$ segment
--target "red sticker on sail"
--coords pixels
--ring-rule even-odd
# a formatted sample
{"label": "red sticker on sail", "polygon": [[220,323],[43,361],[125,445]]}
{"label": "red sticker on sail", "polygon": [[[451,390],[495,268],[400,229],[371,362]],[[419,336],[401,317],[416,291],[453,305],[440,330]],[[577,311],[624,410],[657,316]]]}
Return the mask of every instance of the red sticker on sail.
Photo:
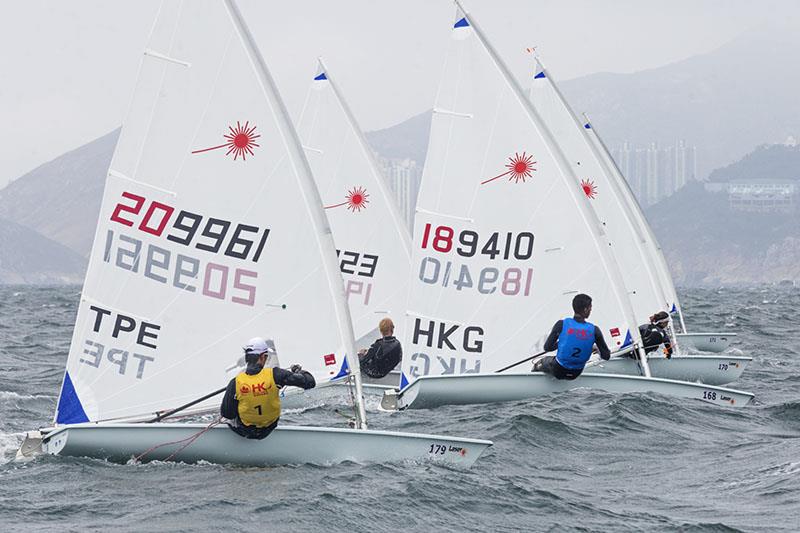
{"label": "red sticker on sail", "polygon": [[589,198],[592,199],[596,198],[597,194],[597,188],[593,181],[588,180],[590,179],[586,179],[581,181],[581,186],[585,195]]}
{"label": "red sticker on sail", "polygon": [[610,331],[611,336],[614,337],[620,336],[620,332],[619,328],[612,328]]}
{"label": "red sticker on sail", "polygon": [[328,366],[336,364],[335,354],[326,354],[328,355],[324,355],[324,362],[326,366]]}
{"label": "red sticker on sail", "polygon": [[347,206],[347,209],[353,212],[359,212],[363,209],[366,209],[367,205],[369,202],[369,195],[364,187],[354,187],[345,194],[346,201],[344,202],[323,207],[329,209],[343,206]]}
{"label": "red sticker on sail", "polygon": [[226,156],[232,154],[235,160],[240,157],[245,161],[247,154],[254,156],[253,148],[260,147],[255,141],[261,134],[255,134],[256,126],[250,126],[249,121],[242,125],[237,120],[236,127],[228,126],[229,132],[222,136],[227,140],[224,144],[192,151],[193,154],[206,152],[224,148],[227,148]]}
{"label": "red sticker on sail", "polygon": [[508,176],[508,181],[513,181],[516,183],[525,182],[526,178],[531,177],[533,172],[537,170],[535,166],[537,162],[533,160],[533,155],[529,155],[524,151],[522,154],[516,153],[508,158],[508,162],[505,166],[508,170],[496,176],[481,182],[481,185],[489,183],[502,177]]}

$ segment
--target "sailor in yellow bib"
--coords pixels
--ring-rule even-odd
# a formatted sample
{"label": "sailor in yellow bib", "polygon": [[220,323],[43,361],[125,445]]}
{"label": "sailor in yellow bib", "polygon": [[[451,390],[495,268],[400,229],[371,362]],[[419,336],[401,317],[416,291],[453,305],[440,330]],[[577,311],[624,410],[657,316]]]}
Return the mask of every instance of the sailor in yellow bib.
{"label": "sailor in yellow bib", "polygon": [[274,380],[272,368],[262,368],[258,374],[252,375],[242,372],[235,378],[236,390],[235,396],[238,401],[238,415],[243,424],[262,428],[273,424],[280,416],[280,400],[277,387]]}
{"label": "sailor in yellow bib", "polygon": [[290,385],[308,389],[315,387],[314,377],[308,371],[303,371],[299,365],[293,365],[290,370],[273,367],[265,367],[267,360],[276,354],[273,341],[260,338],[253,338],[244,346],[246,369],[229,382],[220,410],[222,416],[230,420],[229,425],[233,431],[244,437],[252,439],[262,439],[268,436],[277,425],[281,411],[279,387]]}

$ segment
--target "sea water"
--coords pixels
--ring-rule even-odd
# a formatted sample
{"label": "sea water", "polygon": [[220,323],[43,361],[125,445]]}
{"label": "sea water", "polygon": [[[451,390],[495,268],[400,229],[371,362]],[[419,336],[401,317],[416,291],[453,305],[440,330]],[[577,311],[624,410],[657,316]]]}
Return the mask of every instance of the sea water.
{"label": "sea water", "polygon": [[[310,465],[247,469],[230,465],[155,463],[121,465],[88,458],[41,457],[23,464],[12,461],[25,431],[50,424],[63,374],[81,287],[0,286],[0,531],[424,531],[800,531],[800,358],[798,352],[800,289],[780,286],[682,290],[689,330],[738,332],[730,352],[755,358],[739,381],[728,386],[756,393],[755,402],[737,410],[665,396],[578,390],[515,403],[453,407],[388,414],[377,412],[378,398],[368,400],[371,428],[486,438],[496,442],[469,471],[428,464],[345,464],[327,467]],[[345,426],[348,421],[333,411],[347,409],[346,394],[338,405],[323,405],[283,415],[282,423]]]}

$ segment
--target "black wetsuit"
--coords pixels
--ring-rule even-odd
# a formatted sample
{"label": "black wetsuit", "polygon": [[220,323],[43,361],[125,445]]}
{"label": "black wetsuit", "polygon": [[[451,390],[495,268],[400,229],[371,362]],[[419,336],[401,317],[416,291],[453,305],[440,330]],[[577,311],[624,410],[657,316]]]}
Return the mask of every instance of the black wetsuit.
{"label": "black wetsuit", "polygon": [[[540,371],[548,373],[559,379],[564,379],[571,380],[576,378],[581,374],[583,369],[569,369],[565,368],[559,364],[555,356],[545,356],[534,364],[533,371]],[[558,320],[554,325],[544,344],[544,351],[549,352],[558,350],[558,339],[563,327],[563,320]],[[595,338],[594,342],[600,353],[600,357],[604,360],[610,359],[610,351],[606,343],[599,327],[595,326]],[[586,322],[585,319],[576,315],[574,318],[577,322]]]}
{"label": "black wetsuit", "polygon": [[667,357],[671,357],[672,353],[672,348],[669,336],[665,330],[657,325],[652,323],[639,325],[639,330],[646,355],[657,350],[659,346],[663,343],[667,351]]}
{"label": "black wetsuit", "polygon": [[375,341],[370,347],[366,354],[360,358],[360,367],[363,374],[372,378],[381,378],[387,375],[401,361],[402,355],[402,350],[401,343],[393,336],[387,336]]}
{"label": "black wetsuit", "polygon": [[[236,378],[232,378],[228,385],[220,407],[221,416],[230,420],[229,427],[238,434],[249,439],[262,439],[267,437],[277,426],[279,419],[268,426],[261,428],[243,424],[238,414],[238,401],[236,397]],[[273,377],[276,385],[280,387],[285,386],[296,386],[305,389],[313,388],[316,384],[313,375],[306,371],[295,372],[275,367],[273,371]],[[249,375],[258,374],[263,368],[256,365],[249,365],[245,371]]]}

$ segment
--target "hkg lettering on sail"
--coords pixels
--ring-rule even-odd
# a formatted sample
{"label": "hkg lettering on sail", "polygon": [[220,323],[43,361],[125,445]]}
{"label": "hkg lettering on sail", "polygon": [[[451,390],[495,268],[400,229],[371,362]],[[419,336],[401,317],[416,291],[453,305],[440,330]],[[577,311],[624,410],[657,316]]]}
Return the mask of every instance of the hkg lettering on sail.
{"label": "hkg lettering on sail", "polygon": [[[414,378],[430,374],[444,375],[453,374],[476,373],[480,372],[481,358],[484,343],[483,339],[484,329],[478,325],[466,326],[416,318],[412,339],[413,345],[423,350],[412,354],[410,360],[412,361],[409,372]],[[429,353],[437,350],[442,351],[463,351],[467,353],[459,357],[450,355],[446,352],[442,353]],[[432,349],[426,351],[423,346]]]}

